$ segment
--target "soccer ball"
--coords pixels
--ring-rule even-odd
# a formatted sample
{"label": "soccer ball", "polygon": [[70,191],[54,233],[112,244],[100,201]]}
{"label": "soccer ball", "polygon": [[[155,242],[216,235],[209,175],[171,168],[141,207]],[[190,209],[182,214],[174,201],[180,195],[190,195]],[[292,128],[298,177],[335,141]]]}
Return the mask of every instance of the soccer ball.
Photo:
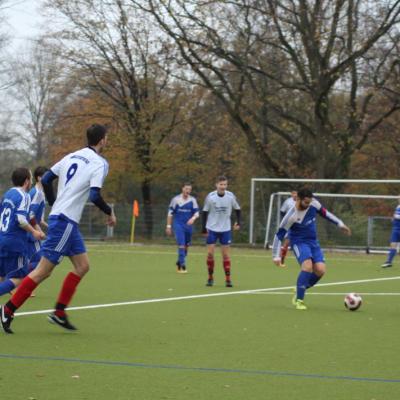
{"label": "soccer ball", "polygon": [[356,293],[350,293],[346,295],[344,299],[344,304],[347,309],[351,311],[355,311],[360,308],[360,307],[362,304],[362,299],[360,295]]}

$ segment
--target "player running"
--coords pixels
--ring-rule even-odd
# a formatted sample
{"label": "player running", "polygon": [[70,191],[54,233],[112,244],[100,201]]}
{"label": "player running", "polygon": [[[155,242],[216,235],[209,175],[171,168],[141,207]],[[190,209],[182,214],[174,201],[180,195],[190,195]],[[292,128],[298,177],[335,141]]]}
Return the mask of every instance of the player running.
{"label": "player running", "polygon": [[30,224],[28,219],[30,204],[30,198],[27,192],[31,189],[32,177],[30,170],[26,168],[18,168],[12,172],[12,180],[14,187],[8,190],[4,195],[1,202],[0,231],[0,277],[2,281],[0,284],[0,296],[10,292],[19,285],[22,279],[29,273],[27,252],[28,250],[27,234],[30,233],[35,240],[40,240],[44,238],[43,232],[35,229]]}
{"label": "player running", "polygon": [[[65,310],[72,298],[79,283],[89,270],[89,261],[83,239],[78,227],[84,206],[88,198],[107,215],[107,224],[113,227],[116,223],[116,218],[111,209],[101,196],[100,191],[108,171],[108,163],[100,154],[107,142],[107,130],[105,126],[95,124],[88,128],[87,133],[88,147],[69,154],[56,164],[43,176],[42,181],[47,200],[52,207],[49,218],[48,236],[41,249],[41,259],[36,269],[30,272],[24,279],[13,296],[5,305],[0,308],[0,324],[6,333],[13,333],[10,327],[14,312],[21,307],[31,294],[34,289],[44,280],[50,276],[56,265],[60,263],[64,256],[69,256],[75,270],[69,273],[65,279],[55,306],[55,311],[48,316],[49,321],[67,330],[76,330],[76,327],[69,322]],[[58,191],[56,200],[52,188],[52,181],[58,178]]]}
{"label": "player running", "polygon": [[351,231],[343,222],[327,210],[313,197],[313,193],[308,189],[302,189],[298,193],[295,206],[287,213],[281,223],[278,231],[275,236],[273,246],[273,259],[276,266],[281,264],[280,250],[282,241],[288,232],[288,235],[292,249],[301,268],[297,281],[296,292],[292,302],[299,311],[308,309],[304,303],[305,291],[309,288],[313,287],[322,277],[325,274],[326,268],[324,256],[317,239],[316,218],[317,214],[338,226],[345,234],[350,235]]}
{"label": "player running", "polygon": [[392,229],[390,241],[390,249],[388,253],[386,262],[380,266],[383,268],[388,268],[392,267],[392,263],[394,258],[397,253],[397,248],[400,242],[400,203],[396,208],[393,215],[392,224]]}
{"label": "player running", "polygon": [[187,273],[186,264],[186,257],[188,252],[188,248],[191,244],[193,228],[193,224],[199,216],[199,208],[196,199],[191,195],[192,187],[191,183],[184,183],[181,194],[174,197],[171,201],[169,207],[167,219],[166,234],[171,237],[172,233],[172,229],[173,229],[178,247],[178,259],[176,263],[178,273]]}
{"label": "player running", "polygon": [[228,186],[228,179],[224,176],[219,176],[216,182],[216,190],[207,195],[203,209],[202,216],[202,232],[207,234],[207,256],[208,278],[206,286],[213,286],[214,282],[214,258],[215,246],[218,240],[220,241],[223,261],[223,266],[225,274],[225,287],[232,287],[231,276],[231,264],[229,252],[232,240],[231,223],[231,216],[233,208],[236,212],[236,221],[233,226],[234,230],[240,230],[240,219],[241,213],[240,206],[236,199],[235,195],[231,192],[226,190]]}

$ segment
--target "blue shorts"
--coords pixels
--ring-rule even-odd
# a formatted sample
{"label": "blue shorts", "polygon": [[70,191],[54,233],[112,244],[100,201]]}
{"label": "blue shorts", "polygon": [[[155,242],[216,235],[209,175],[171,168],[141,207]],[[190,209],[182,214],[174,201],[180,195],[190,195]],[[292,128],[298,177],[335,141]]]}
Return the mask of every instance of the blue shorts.
{"label": "blue shorts", "polygon": [[302,265],[303,262],[308,259],[311,259],[313,263],[325,262],[324,256],[321,248],[318,242],[304,242],[300,243],[292,244],[292,249],[294,253],[299,264]]}
{"label": "blue shorts", "polygon": [[191,245],[192,235],[192,228],[190,227],[183,227],[179,225],[174,225],[174,232],[176,240],[177,245],[180,246],[189,246]]}
{"label": "blue shorts", "polygon": [[40,254],[56,265],[60,263],[64,256],[72,256],[86,253],[86,250],[83,238],[76,223],[62,216],[50,216],[48,220],[48,231],[46,240],[43,243]]}
{"label": "blue shorts", "polygon": [[27,254],[28,260],[30,260],[40,251],[41,245],[40,241],[28,241],[27,246]]}
{"label": "blue shorts", "polygon": [[390,243],[399,243],[400,241],[400,230],[396,229],[393,229],[391,234]]}
{"label": "blue shorts", "polygon": [[219,239],[220,244],[223,245],[230,245],[232,242],[232,235],[231,231],[219,232],[208,230],[208,234],[206,240],[206,244],[216,244]]}
{"label": "blue shorts", "polygon": [[28,258],[24,256],[18,255],[10,256],[0,257],[0,276],[6,278],[18,278],[22,279],[29,274],[30,270],[28,266]]}

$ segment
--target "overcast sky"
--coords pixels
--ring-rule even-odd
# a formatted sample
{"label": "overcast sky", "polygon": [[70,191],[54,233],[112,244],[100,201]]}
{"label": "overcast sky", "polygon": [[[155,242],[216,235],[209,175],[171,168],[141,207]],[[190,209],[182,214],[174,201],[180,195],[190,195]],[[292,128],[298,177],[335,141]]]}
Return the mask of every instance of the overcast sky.
{"label": "overcast sky", "polygon": [[2,29],[7,32],[11,40],[10,48],[15,49],[28,42],[30,38],[37,36],[40,30],[40,24],[42,20],[38,10],[43,0],[9,0],[9,5],[5,11],[5,20],[6,24]]}

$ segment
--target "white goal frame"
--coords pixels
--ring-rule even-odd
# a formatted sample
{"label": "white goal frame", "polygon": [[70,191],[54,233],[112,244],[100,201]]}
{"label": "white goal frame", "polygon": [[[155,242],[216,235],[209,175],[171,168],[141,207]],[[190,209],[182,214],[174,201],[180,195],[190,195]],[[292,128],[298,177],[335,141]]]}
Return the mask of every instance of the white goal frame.
{"label": "white goal frame", "polygon": [[[254,240],[254,219],[255,195],[256,183],[259,182],[288,183],[324,183],[328,184],[335,183],[342,183],[349,184],[353,183],[362,184],[371,184],[375,183],[386,184],[400,184],[400,180],[396,180],[362,179],[309,179],[303,178],[299,179],[289,178],[251,178],[250,203],[249,230],[249,244],[254,245],[256,244]],[[337,194],[331,194],[332,197],[349,197],[349,195]],[[359,195],[365,198],[373,198],[377,195]],[[397,198],[400,196],[390,196],[387,198]],[[378,195],[378,198],[384,198],[384,197]],[[271,208],[271,202],[270,205]]]}

